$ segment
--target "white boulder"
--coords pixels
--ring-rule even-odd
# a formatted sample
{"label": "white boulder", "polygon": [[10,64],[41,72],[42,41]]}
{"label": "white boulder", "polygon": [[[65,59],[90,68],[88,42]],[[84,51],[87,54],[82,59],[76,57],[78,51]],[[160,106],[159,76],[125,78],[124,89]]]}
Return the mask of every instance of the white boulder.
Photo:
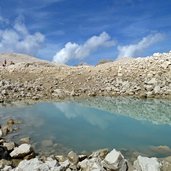
{"label": "white boulder", "polygon": [[61,171],[65,169],[57,163],[56,160],[50,159],[48,159],[45,163],[41,161],[37,158],[33,158],[35,159],[28,160],[24,160],[20,162],[18,166],[15,170],[16,171]]}
{"label": "white boulder", "polygon": [[127,162],[124,158],[124,156],[120,153],[122,152],[117,151],[114,149],[109,153],[107,154],[105,158],[102,162],[103,167],[104,167],[110,170],[116,170],[123,171],[127,171],[128,165],[127,167]]}
{"label": "white boulder", "polygon": [[32,148],[30,144],[23,144],[18,147],[14,148],[14,149],[10,154],[10,155],[12,158],[16,158],[23,157],[32,152]]}
{"label": "white boulder", "polygon": [[135,170],[133,171],[160,171],[160,168],[161,166],[157,159],[158,158],[150,158],[146,157],[138,156],[137,160],[134,162],[134,166]]}
{"label": "white boulder", "polygon": [[40,161],[36,158],[29,160],[24,160],[20,162],[18,166],[15,170],[16,171],[39,171],[37,170],[49,171],[49,167],[41,161]]}

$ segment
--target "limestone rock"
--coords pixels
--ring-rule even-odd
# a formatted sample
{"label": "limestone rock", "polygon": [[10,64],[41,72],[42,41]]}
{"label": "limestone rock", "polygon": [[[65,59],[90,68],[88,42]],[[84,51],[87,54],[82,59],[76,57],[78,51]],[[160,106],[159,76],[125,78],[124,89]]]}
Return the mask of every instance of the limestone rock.
{"label": "limestone rock", "polygon": [[37,170],[49,171],[49,167],[41,161],[40,161],[36,158],[34,159],[28,160],[24,160],[20,162],[18,166],[15,170],[16,171],[39,171]]}
{"label": "limestone rock", "polygon": [[3,143],[3,146],[7,148],[8,151],[10,151],[14,149],[15,145],[15,143],[13,142],[9,142],[7,143]]}
{"label": "limestone rock", "polygon": [[13,158],[17,158],[24,157],[33,151],[31,145],[27,144],[23,144],[18,147],[14,148],[14,149],[10,154],[11,157]]}
{"label": "limestone rock", "polygon": [[68,153],[68,158],[70,162],[76,164],[78,162],[79,158],[77,154],[74,152],[72,151]]}
{"label": "limestone rock", "polygon": [[12,162],[11,161],[2,159],[1,161],[0,159],[0,171],[2,169],[7,165],[11,165]]}
{"label": "limestone rock", "polygon": [[114,149],[109,153],[108,153],[104,160],[102,162],[103,167],[104,167],[110,170],[116,170],[118,169],[120,171],[127,171],[127,162],[124,158],[124,156],[120,153],[122,152],[117,151]]}
{"label": "limestone rock", "polygon": [[70,167],[69,166],[70,164],[68,160],[67,160],[63,162],[58,163],[63,167],[64,168]]}
{"label": "limestone rock", "polygon": [[150,158],[146,157],[138,156],[137,160],[134,162],[134,165],[135,171],[160,171],[160,168],[161,166],[157,159],[158,158]]}
{"label": "limestone rock", "polygon": [[82,169],[80,170],[89,171],[105,171],[103,167],[102,168],[101,160],[100,160],[97,158],[92,158],[90,159],[86,159],[78,163],[78,166]]}
{"label": "limestone rock", "polygon": [[162,161],[162,166],[161,170],[164,171],[170,171],[171,169],[171,156],[170,156],[166,158]]}
{"label": "limestone rock", "polygon": [[65,157],[62,155],[57,155],[54,157],[58,160],[56,161],[63,162],[65,161]]}
{"label": "limestone rock", "polygon": [[0,130],[0,139],[3,135],[3,133],[1,129]]}
{"label": "limestone rock", "polygon": [[10,166],[6,166],[1,170],[4,171],[11,171],[12,169],[12,167]]}
{"label": "limestone rock", "polygon": [[109,151],[107,148],[105,149],[101,149],[92,153],[91,157],[99,157],[103,159],[105,158]]}

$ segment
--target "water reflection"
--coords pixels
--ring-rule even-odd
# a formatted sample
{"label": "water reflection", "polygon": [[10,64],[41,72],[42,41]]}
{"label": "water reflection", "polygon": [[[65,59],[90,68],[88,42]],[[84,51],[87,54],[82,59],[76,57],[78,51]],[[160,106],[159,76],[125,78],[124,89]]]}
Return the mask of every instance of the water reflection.
{"label": "water reflection", "polygon": [[36,145],[36,147],[45,150],[50,151],[49,147],[45,148],[41,146],[42,142],[48,142],[47,140],[51,139],[54,145],[50,148],[62,150],[72,149],[80,152],[85,150],[90,151],[105,147],[110,148],[114,148],[147,152],[152,154],[157,153],[158,148],[153,147],[159,147],[159,150],[164,148],[169,153],[171,153],[169,150],[171,146],[171,139],[170,135],[171,129],[171,106],[170,101],[160,100],[148,100],[125,98],[94,98],[83,100],[78,100],[53,103],[39,103],[31,105],[19,106],[9,106],[0,108],[0,118],[15,117],[24,121],[21,131],[21,136],[30,136]]}
{"label": "water reflection", "polygon": [[171,101],[167,100],[153,99],[146,99],[126,98],[120,97],[112,98],[106,97],[102,97],[100,98],[93,98],[87,99],[83,101],[78,101],[79,104],[80,102],[83,106],[84,105],[102,110],[116,114],[118,114],[131,117],[132,118],[139,120],[146,120],[152,122],[156,124],[167,124],[171,125]]}
{"label": "water reflection", "polygon": [[[81,105],[71,102],[65,102],[61,103],[54,103],[55,107],[59,110],[60,110],[62,114],[64,114],[66,118],[70,120],[78,118],[82,119],[87,122],[93,126],[96,126],[102,129],[104,129],[109,125],[111,120],[110,115],[106,115],[104,118],[104,112],[100,110],[97,111],[90,107],[84,107]],[[98,114],[101,117],[97,117],[97,112]]]}

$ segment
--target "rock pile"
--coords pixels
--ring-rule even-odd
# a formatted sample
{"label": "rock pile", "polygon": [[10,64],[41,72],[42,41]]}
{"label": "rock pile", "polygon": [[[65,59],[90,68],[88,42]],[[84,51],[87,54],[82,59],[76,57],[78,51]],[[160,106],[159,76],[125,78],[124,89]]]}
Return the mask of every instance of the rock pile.
{"label": "rock pile", "polygon": [[[57,156],[44,157],[36,156],[38,157],[33,157],[30,159],[26,159],[20,160],[18,166],[14,167],[10,161],[11,160],[0,160],[1,164],[0,166],[2,171],[73,171],[71,170],[80,171],[105,171],[109,170],[114,171],[134,171],[148,171],[159,171],[162,166],[160,162],[159,162],[157,158],[150,158],[139,156],[132,167],[130,163],[128,165],[128,162],[118,150],[117,152],[114,148],[111,152],[106,153],[106,149],[102,149],[93,153],[89,156],[83,155],[78,155],[72,151],[71,151],[65,159],[63,157]],[[11,155],[15,153],[15,158],[20,158],[27,155],[33,151],[30,149],[30,145],[23,144],[13,150],[10,154],[11,158],[13,158]]]}
{"label": "rock pile", "polygon": [[[28,57],[28,63],[26,59],[15,64],[7,66],[0,66],[0,102],[29,99],[29,100],[56,99],[62,99],[67,97],[84,96],[84,97],[91,96],[127,96],[171,98],[171,52],[162,54],[156,53],[149,57],[132,59],[133,58],[126,58],[116,61],[94,66],[84,66],[71,67],[63,65],[59,65],[47,62],[32,61],[30,63]],[[14,56],[11,53],[11,58]],[[17,56],[15,53],[15,59]]]}

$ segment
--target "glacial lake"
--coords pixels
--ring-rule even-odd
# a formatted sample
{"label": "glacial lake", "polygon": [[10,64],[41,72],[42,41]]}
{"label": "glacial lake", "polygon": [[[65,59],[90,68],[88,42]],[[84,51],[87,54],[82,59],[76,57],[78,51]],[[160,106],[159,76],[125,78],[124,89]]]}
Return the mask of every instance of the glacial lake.
{"label": "glacial lake", "polygon": [[102,148],[108,148],[110,149],[115,148],[122,151],[128,155],[133,152],[144,154],[148,156],[154,156],[158,157],[171,155],[171,101],[151,99],[147,100],[131,98],[118,98],[100,97],[96,98],[71,100],[59,102],[43,102],[29,105],[23,104],[8,105],[0,107],[0,122],[2,123],[9,118],[13,118],[21,120],[22,122],[19,126],[20,130],[15,133],[10,135],[12,139],[17,140],[23,137],[31,136],[31,141],[37,152],[41,151],[45,154],[57,153],[56,154],[66,153],[71,150],[81,153],[90,152]]}

